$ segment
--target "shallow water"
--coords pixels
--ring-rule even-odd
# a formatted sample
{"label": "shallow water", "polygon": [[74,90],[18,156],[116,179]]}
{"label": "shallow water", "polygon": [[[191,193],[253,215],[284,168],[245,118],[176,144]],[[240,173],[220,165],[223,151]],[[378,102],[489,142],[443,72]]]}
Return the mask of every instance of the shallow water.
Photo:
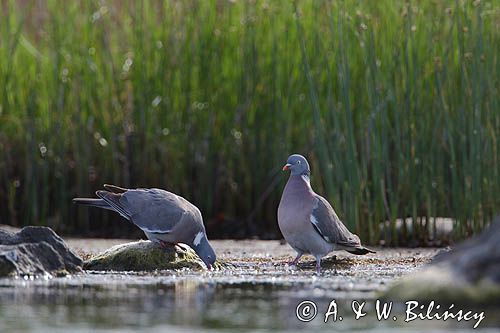
{"label": "shallow water", "polygon": [[[237,267],[213,272],[184,270],[174,272],[134,273],[116,273],[90,272],[66,278],[10,279],[0,280],[0,332],[34,331],[38,332],[93,331],[135,331],[202,332],[229,331],[234,332],[311,330],[315,331],[352,330],[381,331],[418,331],[422,329],[449,331],[459,328],[465,330],[472,328],[473,322],[414,321],[410,323],[404,323],[403,307],[396,305],[391,315],[397,315],[397,320],[378,321],[375,317],[374,302],[378,293],[397,277],[410,273],[434,255],[436,250],[421,249],[409,250],[379,250],[376,256],[370,258],[339,254],[337,260],[329,259],[324,261],[324,274],[315,277],[312,260],[295,269],[289,268],[285,263],[292,253],[289,248],[276,242],[216,242],[215,246],[222,259],[234,263]],[[317,308],[317,317],[310,322],[301,322],[296,316],[296,306],[304,300],[314,301]],[[355,321],[351,306],[352,300],[367,301],[365,308],[367,316]],[[324,314],[333,299],[338,305],[338,316],[342,316],[342,321],[333,322],[333,316],[324,324]],[[485,330],[498,324],[490,319],[494,316],[487,313],[487,319],[478,327]],[[71,243],[78,252],[78,243]]]}

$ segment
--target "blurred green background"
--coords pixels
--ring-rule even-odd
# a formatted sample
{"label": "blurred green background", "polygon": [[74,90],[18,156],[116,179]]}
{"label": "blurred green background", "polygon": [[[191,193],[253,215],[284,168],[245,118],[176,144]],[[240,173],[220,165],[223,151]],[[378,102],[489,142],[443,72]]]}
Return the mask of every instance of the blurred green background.
{"label": "blurred green background", "polygon": [[15,225],[47,225],[62,233],[89,236],[135,236],[138,231],[110,213],[71,206],[72,196],[89,196],[105,182],[129,187],[161,187],[183,195],[201,208],[211,237],[279,237],[276,210],[287,175],[280,170],[289,153],[302,153],[311,160],[313,188],[332,202],[342,220],[368,244],[378,242],[380,222],[390,220],[391,244],[404,244],[411,236],[396,234],[394,219],[402,217],[423,217],[410,238],[426,241],[426,217],[443,216],[455,218],[454,235],[460,239],[482,228],[500,208],[499,154],[500,132],[499,82],[500,78],[500,1],[389,1],[235,1],[221,0],[199,1],[17,1],[0,1],[0,222]]}

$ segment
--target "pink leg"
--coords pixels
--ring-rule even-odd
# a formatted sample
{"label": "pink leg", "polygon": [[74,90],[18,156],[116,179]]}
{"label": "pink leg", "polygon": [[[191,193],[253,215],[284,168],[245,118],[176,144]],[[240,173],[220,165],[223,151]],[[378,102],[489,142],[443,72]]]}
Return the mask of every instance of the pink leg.
{"label": "pink leg", "polygon": [[302,253],[298,253],[296,257],[293,261],[289,262],[290,267],[291,266],[293,266],[297,265],[297,264],[302,256]]}
{"label": "pink leg", "polygon": [[317,257],[316,260],[316,272],[319,276],[321,273],[321,257]]}

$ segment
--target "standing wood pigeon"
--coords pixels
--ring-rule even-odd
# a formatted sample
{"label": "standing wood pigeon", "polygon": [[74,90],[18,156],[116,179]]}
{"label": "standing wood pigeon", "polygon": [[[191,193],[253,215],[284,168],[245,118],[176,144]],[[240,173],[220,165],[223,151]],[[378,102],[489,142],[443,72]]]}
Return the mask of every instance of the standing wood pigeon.
{"label": "standing wood pigeon", "polygon": [[216,255],[207,238],[200,210],[184,198],[173,193],[160,189],[128,189],[110,185],[104,185],[105,190],[95,192],[100,199],[88,198],[73,198],[74,203],[108,209],[116,212],[139,227],[146,234],[147,238],[163,247],[173,244],[182,243],[189,245],[198,255],[210,270],[216,259]]}
{"label": "standing wood pigeon", "polygon": [[282,194],[281,200],[278,209],[278,221],[279,227],[285,239],[298,254],[291,264],[296,265],[303,254],[312,254],[316,259],[316,268],[318,275],[321,270],[321,258],[334,250],[345,250],[353,254],[362,255],[375,252],[363,247],[358,236],[350,232],[340,220],[327,200],[314,192],[310,184],[310,169],[307,161],[302,155],[294,154],[288,158],[283,170],[290,170],[291,174]]}

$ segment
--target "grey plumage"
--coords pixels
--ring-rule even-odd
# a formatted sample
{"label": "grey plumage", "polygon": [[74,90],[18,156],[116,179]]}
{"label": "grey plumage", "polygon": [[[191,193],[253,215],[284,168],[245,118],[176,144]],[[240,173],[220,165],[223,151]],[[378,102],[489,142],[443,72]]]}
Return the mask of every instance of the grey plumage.
{"label": "grey plumage", "polygon": [[316,200],[312,211],[311,222],[321,236],[328,242],[336,244],[338,248],[342,247],[342,249],[355,254],[365,254],[373,251],[368,250],[362,246],[359,237],[348,230],[338,217],[333,208],[326,199],[316,194],[314,197]]}
{"label": "grey plumage", "polygon": [[209,268],[215,262],[216,256],[207,238],[201,213],[198,208],[182,197],[170,192],[160,189],[146,189],[142,188],[136,189],[127,189],[111,185],[103,185],[106,189],[95,192],[100,199],[78,198],[73,199],[74,203],[102,208],[118,212],[121,216],[130,221],[143,230],[149,240],[159,243],[162,247],[168,244],[184,243],[192,247]]}
{"label": "grey plumage", "polygon": [[296,264],[303,254],[311,254],[316,257],[318,273],[320,270],[320,261],[322,257],[335,250],[345,250],[351,253],[360,255],[374,252],[362,246],[359,237],[348,230],[338,217],[333,208],[327,200],[314,192],[309,182],[310,170],[307,160],[302,155],[294,154],[289,157],[283,169],[292,171],[284,190],[278,209],[278,224],[283,235],[292,248],[298,253],[292,264]]}

